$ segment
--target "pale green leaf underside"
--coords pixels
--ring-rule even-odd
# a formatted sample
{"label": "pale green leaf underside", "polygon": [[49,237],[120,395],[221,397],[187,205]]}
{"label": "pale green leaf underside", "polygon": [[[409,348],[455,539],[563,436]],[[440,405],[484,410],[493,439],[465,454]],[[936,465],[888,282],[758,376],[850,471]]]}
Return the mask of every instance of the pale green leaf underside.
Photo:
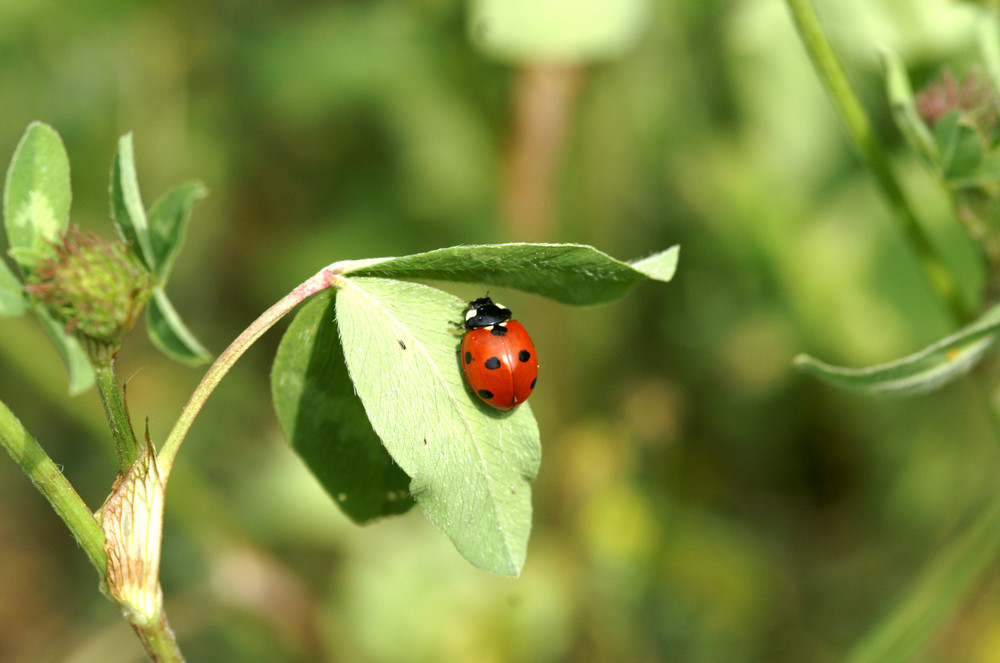
{"label": "pale green leaf underside", "polygon": [[29,304],[24,294],[23,287],[20,281],[9,268],[6,263],[0,260],[0,316],[9,317],[15,317],[23,314],[28,310]]}
{"label": "pale green leaf underside", "polygon": [[333,290],[327,290],[308,301],[297,314],[283,337],[274,362],[271,375],[272,397],[279,423],[289,442],[344,513],[356,522],[363,523],[379,517],[402,513],[412,507],[413,501],[409,495],[409,477],[395,464],[372,427],[348,374],[335,320]]}
{"label": "pale green leaf underside", "polygon": [[156,288],[147,308],[147,327],[150,340],[166,355],[178,361],[191,365],[203,364],[211,359],[211,354],[204,348],[187,328],[174,308],[162,288]]}
{"label": "pale green leaf underside", "polygon": [[411,492],[428,517],[451,539],[459,551],[473,564],[500,574],[517,575],[524,560],[531,523],[530,480],[536,475],[541,454],[537,426],[527,403],[507,414],[482,405],[466,390],[457,356],[458,338],[448,321],[458,318],[464,302],[433,288],[408,282],[373,278],[346,278],[336,298],[337,319],[348,369],[373,427],[396,462],[412,479]]}
{"label": "pale green leaf underside", "polygon": [[12,254],[24,265],[49,250],[47,244],[56,241],[67,226],[71,201],[69,160],[61,139],[54,129],[40,122],[33,122],[27,129],[16,149],[7,173],[3,199],[3,207],[6,233]]}
{"label": "pale green leaf underside", "polygon": [[120,138],[117,152],[112,166],[110,194],[112,215],[119,232],[150,272],[156,274],[153,250],[149,232],[149,227],[139,188],[134,159],[134,148],[132,134],[128,133]]}
{"label": "pale green leaf underside", "polygon": [[832,366],[807,355],[801,355],[795,359],[795,365],[801,370],[834,385],[847,389],[873,394],[896,395],[908,395],[922,393],[939,387],[970,370],[996,341],[996,332],[1000,325],[1000,306],[992,308],[978,320],[962,330],[931,345],[917,353],[889,363],[860,369],[854,369]]}
{"label": "pale green leaf underside", "polygon": [[207,189],[199,182],[186,182],[175,186],[157,200],[150,209],[148,214],[149,234],[152,257],[151,261],[155,266],[155,274],[160,284],[165,284],[174,261],[181,248],[193,205],[208,194]]}
{"label": "pale green leaf underside", "polygon": [[569,304],[599,304],[619,298],[638,282],[649,279],[669,282],[676,270],[679,248],[675,247],[633,263],[619,261],[589,246],[572,244],[537,244],[513,243],[492,245],[460,246],[378,261],[366,261],[364,265],[346,272],[354,276],[368,276],[477,283],[514,288],[548,297]]}
{"label": "pale green leaf underside", "polygon": [[888,96],[893,115],[898,127],[911,148],[921,155],[927,164],[936,167],[939,160],[937,148],[931,131],[920,117],[916,107],[912,89],[904,64],[896,53],[888,49],[883,49],[881,53],[883,66],[886,74]]}
{"label": "pale green leaf underside", "polygon": [[89,389],[95,381],[95,375],[91,364],[87,355],[76,338],[65,333],[65,326],[53,318],[45,311],[39,308],[36,311],[43,327],[55,345],[60,356],[67,367],[69,379],[69,391],[71,395],[77,395]]}

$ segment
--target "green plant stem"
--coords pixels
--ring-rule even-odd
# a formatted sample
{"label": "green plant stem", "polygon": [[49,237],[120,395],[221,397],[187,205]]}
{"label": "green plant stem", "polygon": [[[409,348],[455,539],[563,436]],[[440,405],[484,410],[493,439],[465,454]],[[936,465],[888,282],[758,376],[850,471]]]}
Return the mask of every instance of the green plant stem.
{"label": "green plant stem", "polygon": [[143,624],[135,622],[130,622],[142,642],[147,654],[154,663],[184,663],[184,658],[173,632],[168,623],[165,613],[161,609],[158,619],[149,624]]}
{"label": "green plant stem", "polygon": [[35,486],[50,503],[58,515],[62,519],[97,571],[103,578],[107,567],[107,558],[104,534],[93,514],[57,466],[4,403],[0,402],[0,443],[17,463]]}
{"label": "green plant stem", "polygon": [[138,457],[138,446],[121,392],[118,386],[113,366],[113,360],[94,364],[97,386],[115,445],[122,473],[126,473]]}
{"label": "green plant stem", "polygon": [[934,291],[959,324],[969,321],[972,314],[962,300],[954,277],[918,222],[915,214],[906,199],[875,134],[868,116],[854,91],[840,62],[820,23],[810,0],[786,0],[797,30],[816,71],[828,93],[847,131],[862,159],[873,175],[907,238],[917,255]]}
{"label": "green plant stem", "polygon": [[167,439],[157,456],[165,482],[170,472],[179,447],[204,403],[224,376],[253,343],[280,319],[300,303],[312,295],[330,286],[331,279],[349,264],[345,262],[332,265],[322,270],[300,285],[266,311],[235,339],[210,367],[185,406]]}

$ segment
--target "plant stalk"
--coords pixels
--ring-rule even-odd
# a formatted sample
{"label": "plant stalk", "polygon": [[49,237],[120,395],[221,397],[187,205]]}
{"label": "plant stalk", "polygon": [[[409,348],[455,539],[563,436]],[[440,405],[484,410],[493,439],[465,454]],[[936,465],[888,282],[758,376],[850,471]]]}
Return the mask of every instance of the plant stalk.
{"label": "plant stalk", "polygon": [[132,466],[138,455],[138,445],[121,392],[118,386],[113,366],[113,358],[105,362],[95,362],[94,366],[96,378],[96,383],[115,445],[120,469],[123,474]]}
{"label": "plant stalk", "polygon": [[331,277],[343,270],[340,263],[325,268],[298,286],[266,311],[236,338],[224,352],[216,359],[194,391],[157,456],[165,483],[173,465],[179,447],[204,403],[226,374],[247,349],[280,319],[308,297],[330,286]]}
{"label": "plant stalk", "polygon": [[147,654],[154,663],[184,663],[185,660],[173,632],[168,623],[165,613],[161,610],[157,619],[148,625],[129,620],[131,625],[142,642]]}
{"label": "plant stalk", "polygon": [[55,511],[64,522],[99,574],[103,577],[107,567],[107,555],[105,549],[105,538],[101,527],[90,510],[57,466],[4,403],[0,401],[0,443],[7,451],[35,486],[49,502]]}
{"label": "plant stalk", "polygon": [[821,25],[810,0],[786,0],[796,28],[818,76],[828,93],[848,133],[864,163],[871,171],[906,237],[916,253],[932,288],[958,324],[966,323],[973,315],[962,300],[954,277],[922,228],[904,195],[901,187],[875,134],[870,120],[851,85],[845,71]]}

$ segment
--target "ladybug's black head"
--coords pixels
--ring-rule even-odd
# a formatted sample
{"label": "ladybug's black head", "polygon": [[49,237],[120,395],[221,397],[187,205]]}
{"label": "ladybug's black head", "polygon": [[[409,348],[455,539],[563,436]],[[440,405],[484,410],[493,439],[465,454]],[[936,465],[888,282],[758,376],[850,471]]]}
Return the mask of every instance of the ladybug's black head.
{"label": "ladybug's black head", "polygon": [[507,322],[512,316],[511,311],[502,305],[495,303],[488,297],[483,297],[470,302],[466,311],[464,326],[467,330],[490,327]]}

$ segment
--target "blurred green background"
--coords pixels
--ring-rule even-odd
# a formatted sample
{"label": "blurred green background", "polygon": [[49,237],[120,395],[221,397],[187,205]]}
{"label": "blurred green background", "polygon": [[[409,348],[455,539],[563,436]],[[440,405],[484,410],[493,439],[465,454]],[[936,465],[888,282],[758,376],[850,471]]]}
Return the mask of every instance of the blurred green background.
{"label": "blurred green background", "polygon": [[[236,367],[205,407],[182,451],[168,494],[162,575],[167,611],[189,661],[265,662],[836,661],[879,619],[925,564],[971,520],[997,485],[998,448],[988,429],[979,392],[963,382],[917,401],[869,400],[837,392],[793,373],[789,360],[802,350],[848,366],[885,361],[918,349],[951,330],[870,178],[862,170],[806,60],[781,0],[653,0],[627,47],[576,60],[494,59],[473,44],[466,5],[458,0],[385,0],[277,3],[228,0],[61,3],[53,0],[3,0],[0,4],[0,161],[6,163],[30,120],[47,121],[62,134],[73,166],[73,223],[110,236],[106,181],[118,135],[134,130],[139,177],[147,204],[178,180],[200,178],[212,193],[197,209],[168,291],[193,332],[216,354],[264,309],[326,264],[342,259],[406,254],[455,244],[506,241],[586,242],[624,260],[682,244],[679,273],[672,284],[644,284],[615,305],[579,310],[515,292],[493,292],[531,328],[543,370],[532,404],[542,430],[543,464],[534,488],[535,524],[523,575],[514,581],[470,567],[419,511],[360,529],[344,518],[285,444],[269,403],[268,371],[284,325],[267,335]],[[47,504],[6,457],[0,459],[0,662],[106,662],[143,660],[140,645],[115,607],[98,593],[96,575]],[[919,84],[946,62],[961,72],[975,54],[972,10],[944,0],[819,0],[818,9],[893,154],[909,194],[973,300],[983,279],[973,253],[932,181],[904,151],[887,114],[876,51],[886,44],[902,54]],[[68,399],[65,374],[39,327],[28,319],[0,320],[0,394],[96,509],[115,478],[115,457],[95,393]],[[170,364],[136,332],[117,362],[133,418],[161,442],[203,371]],[[917,661],[1000,661],[1000,565],[996,565]],[[483,294],[473,285],[450,289],[468,299]]]}

